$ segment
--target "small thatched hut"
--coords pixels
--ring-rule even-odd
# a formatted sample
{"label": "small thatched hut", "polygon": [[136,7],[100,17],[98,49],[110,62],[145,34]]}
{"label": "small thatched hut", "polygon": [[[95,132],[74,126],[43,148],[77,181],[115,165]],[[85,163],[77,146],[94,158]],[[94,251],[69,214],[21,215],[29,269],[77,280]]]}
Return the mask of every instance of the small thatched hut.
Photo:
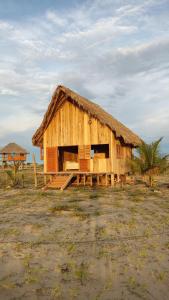
{"label": "small thatched hut", "polygon": [[79,174],[86,173],[86,176],[92,174],[114,174],[116,178],[129,172],[129,168],[126,161],[132,156],[132,149],[138,146],[141,142],[140,138],[129,129],[122,124],[105,111],[98,105],[92,102],[63,86],[58,86],[53,95],[47,111],[41,125],[34,135],[32,140],[34,145],[40,147],[44,157],[44,174],[58,175],[70,172],[75,175],[75,173]]}
{"label": "small thatched hut", "polygon": [[23,148],[15,143],[9,143],[4,147],[0,149],[1,160],[3,163],[12,162],[22,162],[22,163],[26,161],[27,157],[28,151]]}

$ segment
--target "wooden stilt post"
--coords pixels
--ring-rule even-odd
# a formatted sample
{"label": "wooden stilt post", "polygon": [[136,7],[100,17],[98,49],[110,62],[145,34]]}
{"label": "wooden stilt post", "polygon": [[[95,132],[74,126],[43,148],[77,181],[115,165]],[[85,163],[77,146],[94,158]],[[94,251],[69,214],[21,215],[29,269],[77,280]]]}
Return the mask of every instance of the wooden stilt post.
{"label": "wooden stilt post", "polygon": [[122,178],[122,176],[120,174],[118,177],[118,181],[120,185],[120,187],[123,187]]}
{"label": "wooden stilt post", "polygon": [[47,183],[47,177],[44,173],[44,184],[46,187]]}
{"label": "wooden stilt post", "polygon": [[125,175],[121,175],[121,186],[122,188],[125,184]]}
{"label": "wooden stilt post", "polygon": [[36,162],[34,153],[33,152],[32,157],[34,169],[34,177],[35,187],[36,189],[38,185],[37,178],[37,173]]}
{"label": "wooden stilt post", "polygon": [[99,175],[97,175],[97,184],[99,187]]}
{"label": "wooden stilt post", "polygon": [[85,174],[83,179],[84,181],[84,187],[86,183],[86,176]]}
{"label": "wooden stilt post", "polygon": [[108,176],[109,175],[105,174],[105,185],[108,186]]}
{"label": "wooden stilt post", "polygon": [[90,179],[90,186],[93,186],[93,178],[91,174]]}
{"label": "wooden stilt post", "polygon": [[77,185],[79,186],[80,179],[80,175],[78,173],[77,178]]}
{"label": "wooden stilt post", "polygon": [[111,185],[113,188],[115,184],[114,179],[114,174],[111,174]]}

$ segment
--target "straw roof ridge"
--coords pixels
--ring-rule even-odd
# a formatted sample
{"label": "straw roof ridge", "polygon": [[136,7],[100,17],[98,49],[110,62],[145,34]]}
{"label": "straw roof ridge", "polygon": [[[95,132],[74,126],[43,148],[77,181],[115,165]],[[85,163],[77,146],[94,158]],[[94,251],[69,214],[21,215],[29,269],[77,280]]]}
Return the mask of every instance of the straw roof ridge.
{"label": "straw roof ridge", "polygon": [[141,139],[134,133],[124,125],[103,109],[97,104],[81,96],[75,92],[64,86],[59,85],[56,89],[53,95],[47,111],[42,122],[40,126],[33,136],[32,141],[34,145],[39,145],[42,141],[44,131],[46,130],[49,124],[53,117],[59,103],[63,98],[65,101],[65,96],[68,101],[73,103],[86,112],[91,116],[99,120],[103,125],[107,125],[114,133],[117,138],[122,138],[124,141],[124,143],[132,145],[135,147],[141,143]]}
{"label": "straw roof ridge", "polygon": [[0,150],[0,154],[10,154],[14,153],[19,154],[28,154],[28,151],[17,144],[15,143],[10,143],[8,144],[2,148]]}

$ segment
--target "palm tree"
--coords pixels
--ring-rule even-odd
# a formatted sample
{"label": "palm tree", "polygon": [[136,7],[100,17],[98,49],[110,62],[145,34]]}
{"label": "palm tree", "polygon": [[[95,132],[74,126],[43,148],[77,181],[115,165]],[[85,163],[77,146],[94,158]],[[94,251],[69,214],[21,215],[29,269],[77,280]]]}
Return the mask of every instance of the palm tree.
{"label": "palm tree", "polygon": [[153,182],[153,176],[162,173],[169,167],[167,159],[169,155],[167,155],[163,156],[160,152],[160,144],[163,138],[161,138],[156,141],[149,144],[148,144],[143,141],[142,143],[137,150],[137,154],[133,159],[131,163],[131,167],[134,172],[134,173],[138,173],[144,175],[148,175],[149,179],[149,184],[152,188]]}

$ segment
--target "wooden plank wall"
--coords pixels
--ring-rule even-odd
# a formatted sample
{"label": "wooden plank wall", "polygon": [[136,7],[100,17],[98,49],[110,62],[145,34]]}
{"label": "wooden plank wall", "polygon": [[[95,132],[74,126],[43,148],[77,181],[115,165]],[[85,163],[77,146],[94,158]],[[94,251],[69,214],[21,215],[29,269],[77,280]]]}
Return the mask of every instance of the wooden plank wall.
{"label": "wooden plank wall", "polygon": [[110,131],[108,127],[103,125],[97,120],[93,118],[91,120],[87,113],[85,113],[77,107],[71,103],[67,101],[60,109],[55,116],[49,125],[45,133],[46,143],[49,146],[54,146],[54,144],[59,146],[82,145],[101,144],[105,144],[109,143],[110,137]]}
{"label": "wooden plank wall", "polygon": [[116,146],[119,142],[115,137],[114,133],[106,126],[101,124],[97,119],[91,117],[86,113],[68,101],[66,101],[56,114],[51,122],[48,127],[44,134],[44,171],[46,171],[46,147],[67,146],[101,144],[109,144],[110,159],[99,159],[96,161],[90,162],[90,171],[105,171],[109,172],[111,171],[117,174],[123,174],[128,171],[126,160],[127,156],[130,156],[131,148],[125,147],[123,153],[124,153],[123,158],[117,160],[116,150]]}

